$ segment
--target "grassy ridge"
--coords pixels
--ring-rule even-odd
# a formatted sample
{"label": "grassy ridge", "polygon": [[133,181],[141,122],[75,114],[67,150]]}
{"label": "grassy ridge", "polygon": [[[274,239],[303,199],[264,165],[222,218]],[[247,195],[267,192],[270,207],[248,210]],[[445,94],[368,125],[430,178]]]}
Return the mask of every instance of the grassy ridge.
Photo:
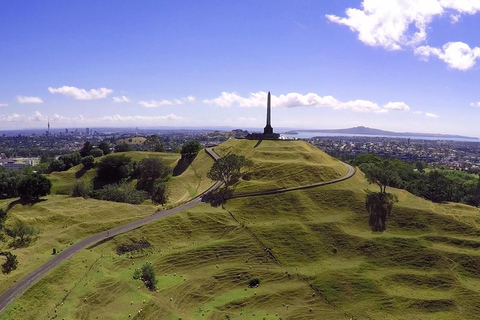
{"label": "grassy ridge", "polygon": [[[433,204],[401,190],[390,189],[401,201],[395,205],[385,233],[372,233],[368,226],[368,216],[364,210],[365,189],[370,187],[360,171],[350,179],[340,183],[313,189],[282,194],[229,200],[224,210],[203,204],[187,211],[155,222],[83,252],[60,266],[34,286],[0,315],[0,319],[32,319],[57,317],[68,319],[127,319],[130,313],[134,319],[349,319],[476,319],[480,310],[480,217],[478,209],[458,204]],[[148,291],[139,280],[132,279],[134,269],[147,261],[152,262],[159,280],[157,293]],[[140,238],[146,238],[154,247],[143,252],[117,256],[116,245]],[[244,140],[235,140],[217,149],[240,153]],[[261,280],[259,288],[248,288],[247,283],[254,276]],[[302,143],[274,142],[286,144],[280,148],[303,148]],[[263,182],[274,184],[279,181],[270,182],[262,175]],[[240,181],[237,190],[248,182]],[[299,161],[286,158],[286,163]],[[256,167],[262,158],[257,155]],[[270,248],[272,255],[263,246]],[[270,153],[267,161],[272,162]]]}
{"label": "grassy ridge", "polygon": [[235,187],[235,192],[246,192],[282,188],[295,187],[339,178],[347,173],[346,167],[339,161],[331,157],[308,143],[301,141],[276,141],[270,140],[260,141],[241,139],[232,139],[215,148],[215,151],[222,156],[232,153],[245,156],[254,162],[251,179],[247,181],[240,180]]}

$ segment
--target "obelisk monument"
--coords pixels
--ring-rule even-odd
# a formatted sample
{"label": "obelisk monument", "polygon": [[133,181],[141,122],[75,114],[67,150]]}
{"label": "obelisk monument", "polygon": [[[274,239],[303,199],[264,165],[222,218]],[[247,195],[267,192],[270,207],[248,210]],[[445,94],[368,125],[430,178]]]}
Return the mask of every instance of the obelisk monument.
{"label": "obelisk monument", "polygon": [[273,134],[273,129],[271,125],[271,95],[269,90],[268,94],[267,103],[267,118],[266,125],[264,129],[264,135],[268,135]]}

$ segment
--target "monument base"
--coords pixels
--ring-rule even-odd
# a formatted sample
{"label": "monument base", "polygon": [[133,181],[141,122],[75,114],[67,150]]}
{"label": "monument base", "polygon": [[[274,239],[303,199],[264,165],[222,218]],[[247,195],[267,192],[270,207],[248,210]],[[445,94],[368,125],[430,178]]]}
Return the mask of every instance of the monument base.
{"label": "monument base", "polygon": [[249,133],[245,138],[245,139],[254,140],[277,140],[280,138],[280,134],[274,133],[269,134],[255,133]]}

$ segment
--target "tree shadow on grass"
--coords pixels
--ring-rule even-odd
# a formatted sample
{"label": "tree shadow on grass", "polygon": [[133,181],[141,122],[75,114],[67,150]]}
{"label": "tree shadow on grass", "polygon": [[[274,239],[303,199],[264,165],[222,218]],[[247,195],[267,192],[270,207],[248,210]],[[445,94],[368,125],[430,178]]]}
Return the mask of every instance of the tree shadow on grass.
{"label": "tree shadow on grass", "polygon": [[182,174],[190,165],[193,161],[195,159],[191,159],[182,157],[177,163],[174,169],[173,170],[173,176],[178,176]]}
{"label": "tree shadow on grass", "polygon": [[210,192],[206,194],[202,197],[202,201],[208,203],[213,207],[216,207],[223,206],[232,195],[233,194],[233,190],[222,188],[217,190]]}
{"label": "tree shadow on grass", "polygon": [[38,199],[31,201],[27,201],[20,199],[18,199],[11,202],[7,205],[6,210],[8,212],[16,205],[18,204],[23,205],[33,205],[37,203],[47,201],[47,199]]}
{"label": "tree shadow on grass", "polygon": [[260,138],[254,147],[255,148],[256,148],[264,141],[261,139]]}
{"label": "tree shadow on grass", "polygon": [[80,170],[75,173],[75,178],[78,179],[82,177],[88,170],[84,167],[83,166]]}

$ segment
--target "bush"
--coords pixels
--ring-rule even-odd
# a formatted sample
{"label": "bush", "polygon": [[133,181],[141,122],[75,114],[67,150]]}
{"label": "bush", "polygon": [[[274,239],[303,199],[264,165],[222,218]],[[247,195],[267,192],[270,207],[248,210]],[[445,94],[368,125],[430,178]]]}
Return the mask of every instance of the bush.
{"label": "bush", "polygon": [[76,181],[73,187],[73,190],[71,196],[74,197],[82,197],[86,199],[90,197],[92,192],[92,185],[83,181]]}
{"label": "bush", "polygon": [[5,209],[0,209],[0,231],[3,230],[5,221],[7,217],[7,211],[3,210]]}
{"label": "bush", "polygon": [[158,281],[156,278],[155,272],[153,266],[148,262],[147,262],[142,265],[141,269],[136,269],[133,276],[134,279],[138,279],[142,280],[147,288],[152,291],[156,289],[156,284]]}
{"label": "bush", "polygon": [[103,156],[104,155],[104,151],[102,149],[96,148],[94,148],[90,151],[89,155],[90,155],[96,158],[99,157]]}
{"label": "bush", "polygon": [[86,170],[93,168],[95,165],[95,161],[93,156],[91,155],[84,157],[81,162],[82,162],[83,166]]}
{"label": "bush", "polygon": [[258,287],[260,283],[260,280],[257,278],[253,278],[249,280],[248,285],[251,288]]}
{"label": "bush", "polygon": [[131,151],[132,149],[132,148],[129,144],[125,143],[121,143],[123,144],[116,145],[115,148],[115,152],[124,152]]}
{"label": "bush", "polygon": [[6,258],[6,262],[2,264],[2,273],[7,274],[16,269],[18,264],[17,256],[13,254],[10,252],[0,252],[0,256],[5,256]]}
{"label": "bush", "polygon": [[127,243],[119,244],[116,249],[117,254],[120,255],[131,252],[140,251],[151,248],[151,245],[147,240],[143,239],[138,240],[132,239],[131,238],[129,243]]}
{"label": "bush", "polygon": [[31,226],[29,226],[22,221],[18,219],[12,228],[6,228],[5,231],[8,236],[12,237],[14,241],[13,244],[14,247],[22,247],[28,245],[28,244],[34,236],[38,234],[38,231]]}
{"label": "bush", "polygon": [[137,190],[128,183],[123,183],[121,184],[110,184],[105,186],[101,189],[93,192],[93,197],[97,199],[109,201],[119,202],[133,204],[141,204],[147,197],[147,192]]}
{"label": "bush", "polygon": [[131,174],[132,170],[132,166],[131,159],[123,155],[111,155],[102,159],[97,165],[98,169],[97,172],[97,176],[100,180],[109,182],[110,181],[118,181],[122,179],[126,178]]}
{"label": "bush", "polygon": [[49,194],[52,186],[51,181],[45,177],[39,174],[31,174],[20,181],[18,188],[18,192],[22,200],[28,202],[38,200],[39,197]]}
{"label": "bush", "polygon": [[167,185],[164,183],[157,183],[153,188],[153,189],[150,195],[151,199],[153,203],[158,204],[164,205],[168,200],[168,192]]}

